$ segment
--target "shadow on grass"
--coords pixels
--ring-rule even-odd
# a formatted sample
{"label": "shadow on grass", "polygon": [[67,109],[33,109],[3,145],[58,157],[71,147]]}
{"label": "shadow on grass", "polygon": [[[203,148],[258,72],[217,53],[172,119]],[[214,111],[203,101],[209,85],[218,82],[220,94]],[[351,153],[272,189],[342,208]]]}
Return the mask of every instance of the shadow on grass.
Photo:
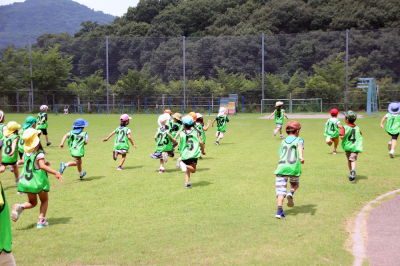
{"label": "shadow on grass", "polygon": [[[45,220],[50,223],[49,224],[49,225],[64,224],[68,224],[72,217],[61,217],[59,218],[50,218]],[[18,231],[29,230],[37,227],[37,225],[36,223],[32,223],[24,227],[16,229]]]}
{"label": "shadow on grass", "polygon": [[201,182],[191,183],[192,185],[192,187],[203,186],[207,186],[213,183],[206,181],[199,181]]}
{"label": "shadow on grass", "polygon": [[211,169],[209,168],[204,168],[200,167],[196,169],[196,172],[208,171]]}
{"label": "shadow on grass", "polygon": [[6,191],[10,189],[15,188],[16,192],[17,190],[17,186],[13,185],[5,187],[3,186],[4,191]]}
{"label": "shadow on grass", "polygon": [[354,181],[351,182],[354,183],[359,183],[357,182],[361,179],[368,179],[368,177],[366,176],[360,175],[356,175],[356,177]]}
{"label": "shadow on grass", "polygon": [[143,168],[143,166],[141,165],[137,165],[139,166],[131,166],[125,167],[123,166],[124,171],[126,169],[132,169]]}
{"label": "shadow on grass", "polygon": [[[220,142],[220,145],[227,145],[236,144],[234,143],[230,143]],[[216,144],[214,143],[213,143],[214,145]]]}
{"label": "shadow on grass", "polygon": [[92,176],[87,178],[83,177],[85,178],[79,179],[79,180],[83,182],[83,181],[87,182],[85,181],[90,181],[100,179],[106,177],[104,176]]}
{"label": "shadow on grass", "polygon": [[204,154],[201,160],[200,158],[198,159],[201,163],[202,160],[209,160],[215,158],[213,157],[208,157],[206,154],[204,157]]}
{"label": "shadow on grass", "polygon": [[317,212],[316,206],[318,205],[314,204],[307,204],[309,205],[304,205],[294,206],[293,208],[287,209],[286,207],[285,212],[286,213],[284,214],[295,215],[303,213],[310,213],[311,215],[315,215],[316,210]]}

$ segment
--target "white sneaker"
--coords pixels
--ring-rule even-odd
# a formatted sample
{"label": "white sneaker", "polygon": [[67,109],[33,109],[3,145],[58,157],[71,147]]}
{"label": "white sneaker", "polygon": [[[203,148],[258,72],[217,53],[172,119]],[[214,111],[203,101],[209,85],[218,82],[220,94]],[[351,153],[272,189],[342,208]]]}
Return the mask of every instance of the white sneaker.
{"label": "white sneaker", "polygon": [[392,143],[390,141],[388,144],[388,149],[390,152],[391,148]]}
{"label": "white sneaker", "polygon": [[273,131],[273,135],[276,136],[278,130],[276,129],[274,130]]}
{"label": "white sneaker", "polygon": [[290,191],[287,195],[287,206],[290,207],[294,207],[294,204],[293,195]]}
{"label": "white sneaker", "polygon": [[282,133],[280,136],[281,139],[285,137],[284,136]]}
{"label": "white sneaker", "polygon": [[168,153],[166,152],[162,152],[162,158],[165,164],[168,160]]}
{"label": "white sneaker", "polygon": [[180,156],[177,160],[176,164],[176,168],[179,168],[180,166],[180,162],[182,161]]}
{"label": "white sneaker", "polygon": [[181,166],[182,171],[186,172],[187,168],[186,164],[181,161],[180,164],[180,168]]}
{"label": "white sneaker", "polygon": [[327,136],[326,138],[326,142],[329,143],[331,142],[331,136]]}
{"label": "white sneaker", "polygon": [[395,151],[393,150],[392,149],[389,153],[390,158],[394,158],[395,157],[394,154]]}

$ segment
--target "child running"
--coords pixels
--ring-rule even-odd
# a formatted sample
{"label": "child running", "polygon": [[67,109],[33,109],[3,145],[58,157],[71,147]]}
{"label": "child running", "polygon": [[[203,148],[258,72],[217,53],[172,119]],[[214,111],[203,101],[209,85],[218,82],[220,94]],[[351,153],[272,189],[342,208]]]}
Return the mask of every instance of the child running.
{"label": "child running", "polygon": [[[17,163],[17,165],[21,164],[21,166],[24,162],[23,159],[23,155],[24,151],[23,148],[24,144],[24,140],[22,139],[22,135],[25,130],[29,128],[36,128],[36,124],[37,120],[36,118],[32,116],[28,116],[25,121],[26,122],[22,125],[22,129],[19,132],[20,140],[19,138],[18,147],[18,151],[20,160]],[[11,171],[11,166],[10,169]]]}
{"label": "child running", "polygon": [[0,232],[0,265],[5,266],[16,266],[15,260],[12,253],[12,241],[11,226],[9,208],[1,182],[0,183],[0,225],[1,223]]}
{"label": "child running", "polygon": [[345,121],[347,125],[345,125],[340,129],[340,133],[339,135],[342,140],[342,149],[346,152],[346,156],[348,161],[348,167],[350,171],[349,181],[354,181],[356,173],[356,164],[358,153],[362,153],[362,148],[363,142],[362,137],[362,133],[359,128],[359,127],[354,124],[357,118],[357,114],[350,110],[346,113],[344,113],[345,117]]}
{"label": "child running", "polygon": [[218,116],[214,119],[212,123],[212,128],[215,121],[217,121],[217,130],[216,135],[217,141],[213,142],[215,143],[213,144],[220,145],[219,141],[223,138],[226,132],[227,124],[228,121],[229,123],[229,119],[228,116],[225,115],[226,109],[227,108],[221,107],[219,111]]}
{"label": "child running", "polygon": [[191,187],[190,180],[190,174],[196,172],[197,161],[200,156],[200,150],[201,154],[205,155],[204,148],[201,137],[198,131],[193,128],[194,121],[191,116],[187,115],[182,120],[184,126],[184,130],[180,132],[178,141],[180,156],[177,161],[177,168],[181,167],[182,171],[186,172],[185,173],[185,187]]}
{"label": "child running", "polygon": [[326,142],[330,147],[334,142],[334,147],[333,154],[337,154],[337,148],[339,141],[339,130],[342,126],[340,125],[340,121],[337,117],[338,113],[338,109],[332,109],[331,111],[330,109],[331,118],[328,119],[325,125],[325,130],[324,135],[326,138]]}
{"label": "child running", "polygon": [[0,167],[0,173],[4,172],[7,166],[12,166],[15,178],[16,185],[18,185],[18,181],[19,173],[17,166],[18,156],[18,146],[19,136],[18,132],[22,127],[14,121],[10,121],[3,132],[2,161]]}
{"label": "child running", "polygon": [[35,129],[41,130],[42,134],[45,136],[47,144],[46,144],[47,146],[51,145],[51,142],[49,142],[48,134],[47,130],[48,126],[47,120],[48,118],[47,113],[48,107],[47,105],[44,105],[40,106],[40,113],[38,113],[37,120],[37,128]]}
{"label": "child running", "polygon": [[108,141],[109,138],[115,134],[116,134],[115,140],[114,141],[113,158],[115,161],[120,153],[122,157],[119,165],[117,169],[118,170],[123,170],[122,164],[123,165],[124,164],[126,157],[127,153],[129,153],[129,141],[136,150],[138,148],[137,147],[133,142],[131,135],[131,130],[126,126],[129,125],[129,119],[133,119],[126,114],[124,114],[120,116],[120,126],[110,134],[107,138],[103,139],[103,143],[104,142]]}
{"label": "child running", "polygon": [[82,130],[90,124],[83,119],[76,119],[73,125],[73,130],[64,135],[64,136],[59,147],[62,148],[64,147],[64,143],[67,138],[69,138],[68,143],[69,150],[71,155],[74,159],[74,160],[67,163],[60,162],[60,171],[61,175],[65,171],[66,167],[73,166],[77,166],[77,171],[78,169],[80,180],[86,175],[86,171],[82,171],[82,157],[84,157],[85,152],[84,145],[87,145],[88,141],[88,134]]}
{"label": "child running", "polygon": [[[276,188],[277,204],[278,206],[276,216],[277,220],[285,217],[283,209],[283,202],[285,197],[287,197],[287,207],[293,207],[294,205],[293,195],[299,186],[299,178],[301,174],[301,164],[304,164],[304,158],[303,154],[304,144],[304,140],[298,136],[302,126],[296,121],[289,121],[286,126],[286,132],[288,135],[287,139],[282,140],[279,152],[280,158],[277,169],[274,173],[276,176]],[[287,192],[287,183],[289,179],[291,188],[288,194]]]}
{"label": "child running", "polygon": [[[196,123],[195,127],[200,131],[202,140],[205,149],[206,139],[205,131],[207,131],[211,123],[210,119],[209,121],[208,119],[207,126],[205,126],[203,119],[204,116],[200,113],[196,113],[197,119],[196,118]],[[201,159],[202,159],[202,156],[198,157]]]}
{"label": "child running", "polygon": [[172,147],[172,142],[176,142],[170,133],[168,125],[169,121],[170,115],[166,113],[159,116],[158,121],[159,127],[154,137],[156,144],[156,151],[150,155],[151,158],[156,159],[160,159],[159,173],[164,173],[165,171],[164,165],[168,160],[168,156],[174,157],[174,151]]}
{"label": "child running", "polygon": [[268,121],[274,114],[275,118],[275,122],[277,126],[278,127],[274,130],[273,131],[275,137],[278,131],[280,132],[280,138],[282,138],[284,137],[282,133],[282,127],[284,120],[284,118],[288,119],[287,114],[286,116],[285,111],[286,110],[282,109],[283,105],[283,102],[278,101],[275,105],[276,110],[269,116]]}
{"label": "child running", "polygon": [[383,124],[386,119],[387,119],[385,128],[387,133],[391,136],[391,140],[389,141],[388,146],[389,154],[390,158],[394,158],[394,155],[397,142],[397,139],[399,135],[400,129],[400,118],[399,114],[400,110],[400,103],[398,102],[391,102],[389,105],[388,109],[389,113],[388,113],[382,118],[381,123],[381,128],[384,129],[384,125]]}
{"label": "child running", "polygon": [[50,162],[45,162],[45,153],[41,144],[39,136],[40,131],[32,128],[28,128],[23,133],[22,137],[25,142],[24,145],[24,165],[18,187],[18,192],[22,193],[26,193],[28,197],[28,201],[22,204],[14,204],[12,213],[11,214],[11,219],[15,222],[18,220],[22,210],[34,208],[38,202],[37,197],[38,195],[41,203],[39,216],[37,224],[37,228],[42,228],[50,225],[45,219],[47,211],[49,198],[48,193],[50,191],[50,187],[47,173],[54,174],[57,179],[61,181],[63,180],[62,174],[50,168]]}
{"label": "child running", "polygon": [[[172,128],[171,127],[170,132],[173,138],[175,138],[179,131],[183,130],[182,119],[182,115],[180,113],[176,113],[172,116],[174,123],[173,121]],[[177,145],[176,141],[175,143],[172,143],[173,148],[175,148]]]}

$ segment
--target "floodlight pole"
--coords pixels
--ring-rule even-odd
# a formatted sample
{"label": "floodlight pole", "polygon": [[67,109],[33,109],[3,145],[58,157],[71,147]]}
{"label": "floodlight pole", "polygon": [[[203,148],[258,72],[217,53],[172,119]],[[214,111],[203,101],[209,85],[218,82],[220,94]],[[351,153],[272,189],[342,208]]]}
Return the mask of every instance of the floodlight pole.
{"label": "floodlight pole", "polygon": [[186,90],[185,73],[185,41],[186,37],[184,36],[182,37],[183,41],[183,106],[184,104],[183,108],[185,108],[186,102]]}
{"label": "floodlight pole", "polygon": [[31,43],[31,39],[29,36],[29,47],[30,63],[30,76],[31,90],[30,95],[31,93],[31,98],[29,102],[29,112],[32,112],[33,110],[33,106],[34,102],[33,97],[34,99],[33,90],[33,81],[32,77],[33,75],[32,64],[32,60]]}
{"label": "floodlight pole", "polygon": [[262,37],[262,99],[264,99],[264,41],[265,35],[263,32]]}
{"label": "floodlight pole", "polygon": [[108,54],[108,36],[106,36],[106,71],[107,87],[107,99],[106,112],[108,111],[109,105],[109,71],[108,67],[109,69]]}
{"label": "floodlight pole", "polygon": [[345,103],[346,113],[348,110],[348,47],[349,33],[349,29],[347,29],[346,32],[346,86],[345,99]]}

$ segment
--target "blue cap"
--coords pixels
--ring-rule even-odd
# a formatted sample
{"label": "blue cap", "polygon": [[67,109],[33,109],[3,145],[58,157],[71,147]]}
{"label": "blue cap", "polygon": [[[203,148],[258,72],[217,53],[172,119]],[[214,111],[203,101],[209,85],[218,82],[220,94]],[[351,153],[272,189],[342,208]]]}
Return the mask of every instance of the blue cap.
{"label": "blue cap", "polygon": [[182,118],[182,123],[186,125],[193,125],[194,121],[192,116],[187,115]]}
{"label": "blue cap", "polygon": [[83,119],[80,118],[75,120],[73,126],[71,127],[87,127],[89,125],[88,121],[86,121]]}

